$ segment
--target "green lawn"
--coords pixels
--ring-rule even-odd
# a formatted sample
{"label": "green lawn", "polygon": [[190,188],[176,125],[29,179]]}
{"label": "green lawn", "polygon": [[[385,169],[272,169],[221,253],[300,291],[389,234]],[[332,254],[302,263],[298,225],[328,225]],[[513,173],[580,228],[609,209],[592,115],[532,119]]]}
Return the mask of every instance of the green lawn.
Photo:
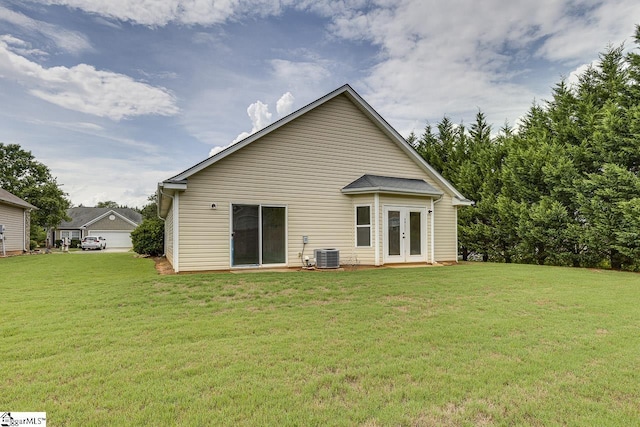
{"label": "green lawn", "polygon": [[640,418],[640,274],[504,264],[471,264],[438,268],[360,270],[351,272],[311,272],[158,276],[151,260],[115,254],[58,254],[0,259],[0,411],[46,411],[50,425],[234,425],[320,426],[457,425],[638,425]]}

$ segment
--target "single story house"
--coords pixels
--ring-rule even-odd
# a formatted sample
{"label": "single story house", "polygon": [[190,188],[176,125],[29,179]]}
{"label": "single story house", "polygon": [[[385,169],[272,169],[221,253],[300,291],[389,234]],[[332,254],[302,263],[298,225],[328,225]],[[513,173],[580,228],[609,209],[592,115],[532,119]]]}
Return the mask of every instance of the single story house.
{"label": "single story house", "polygon": [[67,210],[67,215],[71,220],[61,222],[53,232],[53,242],[66,238],[80,240],[86,236],[103,236],[106,240],[107,248],[132,248],[131,233],[142,221],[142,215],[134,210],[129,208],[107,208],[85,207],[75,207]]}
{"label": "single story house", "polygon": [[157,191],[159,216],[165,220],[165,254],[176,272],[238,269],[249,267],[297,267],[313,261],[316,249],[338,250],[340,264],[381,265],[396,263],[432,263],[457,260],[457,209],[472,204],[431,166],[424,161],[407,141],[395,130],[349,85],[345,85],[205,160],[159,183]]}
{"label": "single story house", "polygon": [[0,256],[5,255],[20,254],[29,250],[30,246],[30,211],[38,208],[11,193],[5,190],[0,188],[0,231],[3,240],[0,243]]}

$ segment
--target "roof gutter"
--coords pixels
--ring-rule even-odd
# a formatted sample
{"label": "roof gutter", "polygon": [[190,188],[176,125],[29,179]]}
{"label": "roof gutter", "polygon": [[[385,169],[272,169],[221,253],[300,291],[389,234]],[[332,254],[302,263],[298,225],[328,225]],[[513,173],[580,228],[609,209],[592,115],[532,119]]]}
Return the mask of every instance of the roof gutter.
{"label": "roof gutter", "polygon": [[340,191],[344,194],[370,194],[374,193],[387,194],[406,195],[415,196],[423,196],[427,197],[440,196],[441,199],[443,195],[443,192],[427,193],[429,192],[407,190],[405,189],[398,189],[379,187],[369,187],[365,188],[347,189],[343,189]]}
{"label": "roof gutter", "polygon": [[164,192],[163,190],[172,190],[171,193],[175,194],[176,191],[183,191],[187,190],[187,179],[183,180],[169,180],[163,181],[158,183],[158,189],[157,193],[158,197],[157,204],[157,215],[159,218],[164,220],[161,215],[162,207],[162,196],[165,196],[169,198],[174,202],[174,197],[169,194]]}
{"label": "roof gutter", "polygon": [[458,198],[459,197],[454,197],[452,202],[453,206],[471,206],[475,204],[475,202],[466,198],[462,199]]}
{"label": "roof gutter", "polygon": [[163,187],[161,182],[158,187],[158,194],[159,194],[157,206],[157,217],[163,221],[163,222],[167,220],[160,215],[161,203],[161,197],[165,196],[171,199],[173,204],[174,198],[173,196],[163,192]]}

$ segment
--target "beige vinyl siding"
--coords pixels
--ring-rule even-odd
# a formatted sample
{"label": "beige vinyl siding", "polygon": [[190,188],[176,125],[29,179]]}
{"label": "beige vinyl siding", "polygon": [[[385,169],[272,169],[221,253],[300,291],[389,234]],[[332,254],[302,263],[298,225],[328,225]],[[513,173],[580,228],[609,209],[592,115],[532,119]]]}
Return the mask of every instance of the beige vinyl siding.
{"label": "beige vinyl siding", "polygon": [[[25,248],[25,226],[24,209],[22,208],[0,203],[0,224],[5,225],[4,242],[6,252],[22,252]],[[2,254],[0,246],[0,255]]]}
{"label": "beige vinyl siding", "polygon": [[436,261],[457,261],[457,216],[456,207],[452,205],[452,200],[451,196],[445,194],[439,203],[435,203],[435,253]]}
{"label": "beige vinyl siding", "polygon": [[166,259],[174,266],[174,261],[173,257],[174,249],[173,251],[174,243],[174,238],[173,240],[174,232],[173,224],[174,218],[174,210],[172,205],[169,210],[166,216],[164,223],[165,252]]}
{"label": "beige vinyl siding", "polygon": [[[356,253],[362,263],[373,264],[374,250],[355,249],[354,224],[354,203],[363,199],[342,194],[340,189],[364,174],[372,174],[424,179],[438,189],[437,184],[346,97],[342,94],[188,178],[188,189],[180,195],[180,215],[179,222],[180,238],[179,263],[181,271],[226,269],[230,268],[230,204],[254,204],[287,206],[288,244],[287,256],[288,266],[298,266],[301,262],[297,254],[302,251],[302,235],[310,236],[304,253],[311,256],[315,248],[339,248],[343,260]],[[217,210],[210,209],[212,202],[217,204]],[[373,194],[368,197],[373,207]]]}
{"label": "beige vinyl siding", "polygon": [[114,230],[133,231],[135,228],[135,226],[116,215],[114,220],[110,220],[108,214],[107,216],[92,224],[86,229],[91,230]]}

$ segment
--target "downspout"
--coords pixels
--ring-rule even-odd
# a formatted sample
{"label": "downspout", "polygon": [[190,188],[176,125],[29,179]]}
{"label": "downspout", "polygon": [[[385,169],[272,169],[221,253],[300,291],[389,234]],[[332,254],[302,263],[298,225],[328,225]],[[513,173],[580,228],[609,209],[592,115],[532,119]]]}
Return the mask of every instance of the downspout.
{"label": "downspout", "polygon": [[[172,255],[173,259],[172,265],[176,273],[180,272],[179,271],[179,266],[177,262],[178,256],[177,258],[178,252],[176,234],[177,234],[176,223],[176,216],[177,212],[175,203],[176,201],[174,197],[162,191],[162,187],[159,187],[159,192],[161,196],[166,196],[172,200],[172,204],[174,208],[173,223],[173,234],[172,238],[173,242],[173,253]],[[160,216],[160,198],[158,198],[158,202],[157,213],[158,218],[165,222],[165,230],[166,228],[166,219]],[[165,238],[165,243],[164,251],[166,255],[166,248],[167,242]]]}
{"label": "downspout", "polygon": [[455,243],[456,241],[455,250],[455,257],[456,264],[458,261],[459,248],[458,229],[458,212],[459,208],[460,207],[456,206],[454,211],[455,215],[455,225],[456,223],[455,231],[456,229],[455,238]]}
{"label": "downspout", "polygon": [[380,263],[379,230],[379,193],[376,192],[374,195],[374,210],[375,214],[374,219],[374,231],[375,229],[374,238],[374,243],[375,247],[374,252],[374,265],[379,267]]}
{"label": "downspout", "polygon": [[442,194],[437,200],[431,199],[431,263],[434,264],[436,263],[435,258],[435,204],[440,202],[444,196]]}
{"label": "downspout", "polygon": [[[22,237],[23,245],[23,252],[27,252],[27,247],[26,243],[27,239],[27,234],[26,236],[27,231],[26,228],[27,222],[26,218],[28,210],[24,208],[23,213],[23,239]],[[29,244],[30,242],[30,233],[29,235]]]}

